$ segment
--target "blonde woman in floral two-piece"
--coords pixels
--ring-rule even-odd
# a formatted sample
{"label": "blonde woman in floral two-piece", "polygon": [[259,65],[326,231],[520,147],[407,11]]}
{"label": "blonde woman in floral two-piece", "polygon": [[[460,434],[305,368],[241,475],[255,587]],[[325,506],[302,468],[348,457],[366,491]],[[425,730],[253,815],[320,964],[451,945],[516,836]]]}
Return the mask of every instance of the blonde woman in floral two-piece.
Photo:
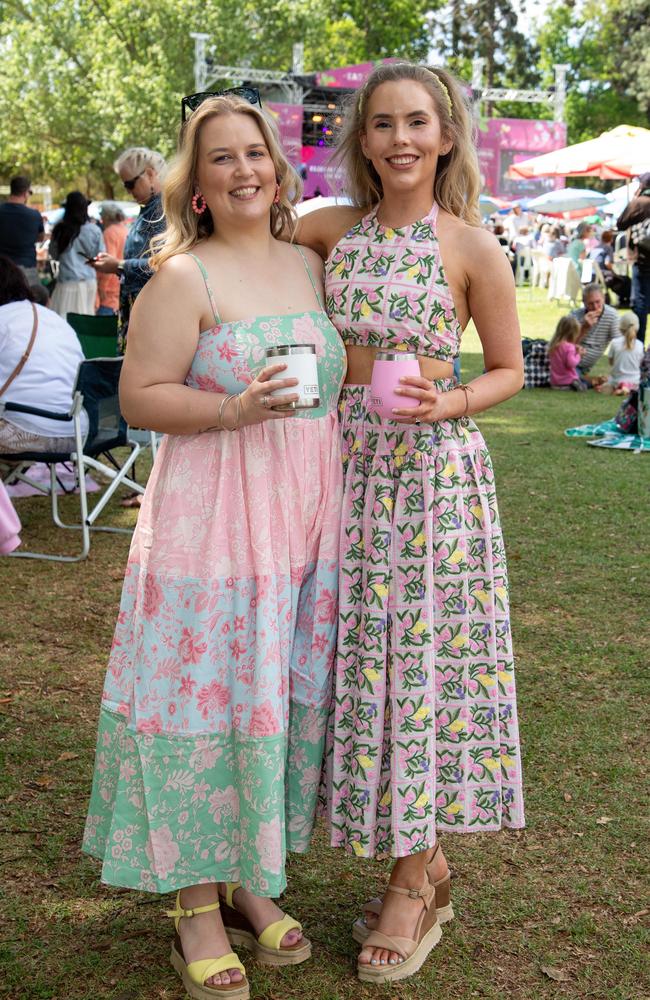
{"label": "blonde woman in floral two-piece", "polygon": [[[299,238],[326,257],[326,310],[347,346],[348,371],[339,406],[344,466],[343,520],[340,551],[339,628],[334,700],[327,760],[327,810],[332,842],[363,858],[390,856],[396,859],[384,900],[370,900],[352,932],[363,946],[358,961],[358,977],[371,983],[404,978],[417,971],[441,936],[440,924],[453,917],[448,867],[437,838],[441,831],[479,832],[524,826],[523,803],[505,559],[490,456],[471,415],[509,398],[523,386],[522,357],[511,270],[495,238],[480,228],[478,208],[479,177],[468,112],[459,89],[448,73],[408,64],[377,67],[355,97],[338,151],[355,207],[318,210],[301,221]],[[376,349],[416,352],[422,375],[402,380],[405,404],[387,421],[372,411],[369,386]],[[472,317],[483,345],[485,373],[466,386],[457,385],[451,373],[463,330]]]}

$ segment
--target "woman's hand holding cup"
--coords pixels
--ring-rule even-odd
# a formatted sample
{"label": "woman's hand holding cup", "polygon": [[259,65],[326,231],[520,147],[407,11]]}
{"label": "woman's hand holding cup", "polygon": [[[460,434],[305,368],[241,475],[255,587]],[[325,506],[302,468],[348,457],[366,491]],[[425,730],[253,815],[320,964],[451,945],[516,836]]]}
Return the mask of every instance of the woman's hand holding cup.
{"label": "woman's hand holding cup", "polygon": [[394,408],[392,419],[398,422],[414,424],[423,423],[431,423],[446,418],[445,407],[445,394],[438,391],[430,380],[420,376],[404,376],[399,379],[399,386],[393,391],[398,395],[409,398],[418,405],[413,409],[413,402],[410,408]]}
{"label": "woman's hand holding cup", "polygon": [[[270,420],[284,419],[293,416],[295,412],[292,408],[280,410],[277,407],[288,407],[299,400],[299,395],[295,393],[288,393],[280,396],[272,395],[277,390],[290,389],[298,385],[298,378],[279,379],[273,377],[287,368],[286,364],[280,363],[266,366],[259,373],[253,381],[240,396],[240,416],[239,427],[260,423]],[[273,378],[272,387],[268,384]]]}

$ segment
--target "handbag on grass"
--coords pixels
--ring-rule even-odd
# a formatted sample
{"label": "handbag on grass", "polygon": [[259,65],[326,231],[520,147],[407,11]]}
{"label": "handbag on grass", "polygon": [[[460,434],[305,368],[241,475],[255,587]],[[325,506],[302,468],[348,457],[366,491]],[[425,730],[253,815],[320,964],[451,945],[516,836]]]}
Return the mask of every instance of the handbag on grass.
{"label": "handbag on grass", "polygon": [[637,432],[640,437],[650,439],[650,381],[647,380],[640,383],[638,391],[638,430]]}
{"label": "handbag on grass", "polygon": [[614,418],[616,424],[621,432],[625,434],[638,434],[638,400],[639,394],[637,390],[633,390],[627,398],[621,405]]}

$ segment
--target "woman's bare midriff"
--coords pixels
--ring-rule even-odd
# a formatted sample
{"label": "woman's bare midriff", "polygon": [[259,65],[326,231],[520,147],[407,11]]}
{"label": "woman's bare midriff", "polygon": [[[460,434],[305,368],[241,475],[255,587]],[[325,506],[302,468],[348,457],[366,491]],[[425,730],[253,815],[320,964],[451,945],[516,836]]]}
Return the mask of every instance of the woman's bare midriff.
{"label": "woman's bare midriff", "polygon": [[[357,385],[370,384],[372,376],[372,370],[374,361],[378,348],[355,345],[347,345],[346,348],[348,365],[345,383]],[[453,366],[452,362],[446,362],[418,355],[421,375],[430,380],[449,378],[453,376]]]}

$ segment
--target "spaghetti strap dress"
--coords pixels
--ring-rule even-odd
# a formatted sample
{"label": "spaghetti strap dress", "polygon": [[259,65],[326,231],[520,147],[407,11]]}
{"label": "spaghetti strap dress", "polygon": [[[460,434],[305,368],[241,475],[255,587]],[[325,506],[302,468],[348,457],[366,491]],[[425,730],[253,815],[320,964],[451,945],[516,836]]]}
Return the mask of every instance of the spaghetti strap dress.
{"label": "spaghetti strap dress", "polygon": [[201,333],[185,384],[208,393],[236,393],[245,390],[265,363],[265,348],[286,344],[315,344],[319,367],[320,406],[282,421],[270,421],[236,430],[164,436],[147,487],[131,546],[101,706],[95,772],[83,844],[84,850],[102,860],[102,880],[109,884],[162,893],[207,881],[239,881],[260,896],[277,896],[284,890],[286,852],[308,849],[317,802],[336,640],[337,581],[342,475],[336,406],[346,367],[344,348],[320,301],[306,261],[317,301],[314,310],[221,323],[202,261],[194,257],[203,274],[214,313],[214,326]]}
{"label": "spaghetti strap dress", "polygon": [[[411,855],[434,845],[439,831],[473,832],[523,826],[524,817],[506,566],[491,460],[481,434],[471,418],[453,419],[415,426],[382,419],[369,407],[369,385],[344,385],[339,405],[344,469],[344,492],[340,558],[340,615],[333,704],[326,759],[327,812],[332,844],[362,857]],[[461,331],[444,273],[436,231],[437,205],[425,218],[409,226],[395,230],[380,225],[374,209],[341,239],[326,262],[326,304],[329,315],[345,343],[412,352],[450,362],[458,355]],[[439,391],[451,390],[456,383],[450,378],[434,382]]]}

